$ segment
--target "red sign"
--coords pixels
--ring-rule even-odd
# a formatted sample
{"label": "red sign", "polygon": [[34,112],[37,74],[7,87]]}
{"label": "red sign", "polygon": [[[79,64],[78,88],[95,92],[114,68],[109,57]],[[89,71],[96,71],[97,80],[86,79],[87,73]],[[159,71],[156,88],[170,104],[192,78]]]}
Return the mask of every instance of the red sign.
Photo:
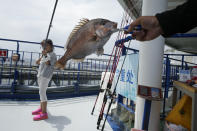
{"label": "red sign", "polygon": [[0,49],[0,57],[8,57],[8,50],[2,49]]}

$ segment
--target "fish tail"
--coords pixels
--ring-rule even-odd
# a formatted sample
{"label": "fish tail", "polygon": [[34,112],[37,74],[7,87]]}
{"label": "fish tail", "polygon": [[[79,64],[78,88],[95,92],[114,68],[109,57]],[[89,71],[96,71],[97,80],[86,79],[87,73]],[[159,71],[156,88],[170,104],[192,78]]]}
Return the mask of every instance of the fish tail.
{"label": "fish tail", "polygon": [[66,64],[68,60],[63,57],[65,56],[62,57],[56,62],[55,67],[57,69],[64,69]]}
{"label": "fish tail", "polygon": [[64,69],[68,60],[70,59],[71,53],[71,49],[67,49],[67,50],[63,56],[56,62],[55,67],[55,68],[60,69]]}

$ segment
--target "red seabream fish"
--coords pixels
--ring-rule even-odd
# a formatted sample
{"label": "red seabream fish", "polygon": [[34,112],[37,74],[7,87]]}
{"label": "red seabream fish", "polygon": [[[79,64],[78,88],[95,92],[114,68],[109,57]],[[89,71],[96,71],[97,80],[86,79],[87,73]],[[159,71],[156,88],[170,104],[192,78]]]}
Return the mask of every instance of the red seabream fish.
{"label": "red seabream fish", "polygon": [[83,61],[84,58],[89,55],[96,52],[97,55],[99,55],[103,54],[104,50],[103,47],[107,42],[112,34],[117,31],[117,23],[105,19],[97,18],[99,19],[94,19],[90,20],[86,19],[82,19],[79,23],[73,30],[70,35],[65,46],[66,51],[64,55],[57,61],[55,66],[58,68],[64,69],[65,66],[67,61],[71,59],[77,60],[79,61]]}

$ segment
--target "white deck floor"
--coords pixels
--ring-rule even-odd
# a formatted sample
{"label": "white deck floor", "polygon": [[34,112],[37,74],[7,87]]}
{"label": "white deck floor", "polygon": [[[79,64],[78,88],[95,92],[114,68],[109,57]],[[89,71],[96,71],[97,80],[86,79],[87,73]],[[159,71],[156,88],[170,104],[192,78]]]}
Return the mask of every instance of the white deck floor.
{"label": "white deck floor", "polygon": [[[90,97],[85,97],[71,98],[55,100],[49,100],[48,103],[48,107],[49,119],[40,121],[34,121],[32,120],[33,116],[31,114],[32,110],[36,109],[39,105],[39,101],[8,101],[6,100],[0,101],[0,131],[97,131],[96,126],[96,124],[98,116],[98,112],[93,115],[93,116],[90,114],[95,100],[95,96],[88,96]],[[105,131],[112,131],[112,130],[110,126],[106,121]]]}

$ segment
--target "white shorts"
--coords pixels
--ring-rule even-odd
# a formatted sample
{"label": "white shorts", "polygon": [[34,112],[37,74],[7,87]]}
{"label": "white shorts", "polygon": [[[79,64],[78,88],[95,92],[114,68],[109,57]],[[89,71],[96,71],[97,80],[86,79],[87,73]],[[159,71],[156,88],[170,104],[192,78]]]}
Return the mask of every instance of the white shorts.
{"label": "white shorts", "polygon": [[51,79],[47,78],[41,76],[37,78],[39,89],[40,98],[41,102],[43,102],[47,101],[47,97],[46,92],[48,85],[50,81],[50,80]]}

